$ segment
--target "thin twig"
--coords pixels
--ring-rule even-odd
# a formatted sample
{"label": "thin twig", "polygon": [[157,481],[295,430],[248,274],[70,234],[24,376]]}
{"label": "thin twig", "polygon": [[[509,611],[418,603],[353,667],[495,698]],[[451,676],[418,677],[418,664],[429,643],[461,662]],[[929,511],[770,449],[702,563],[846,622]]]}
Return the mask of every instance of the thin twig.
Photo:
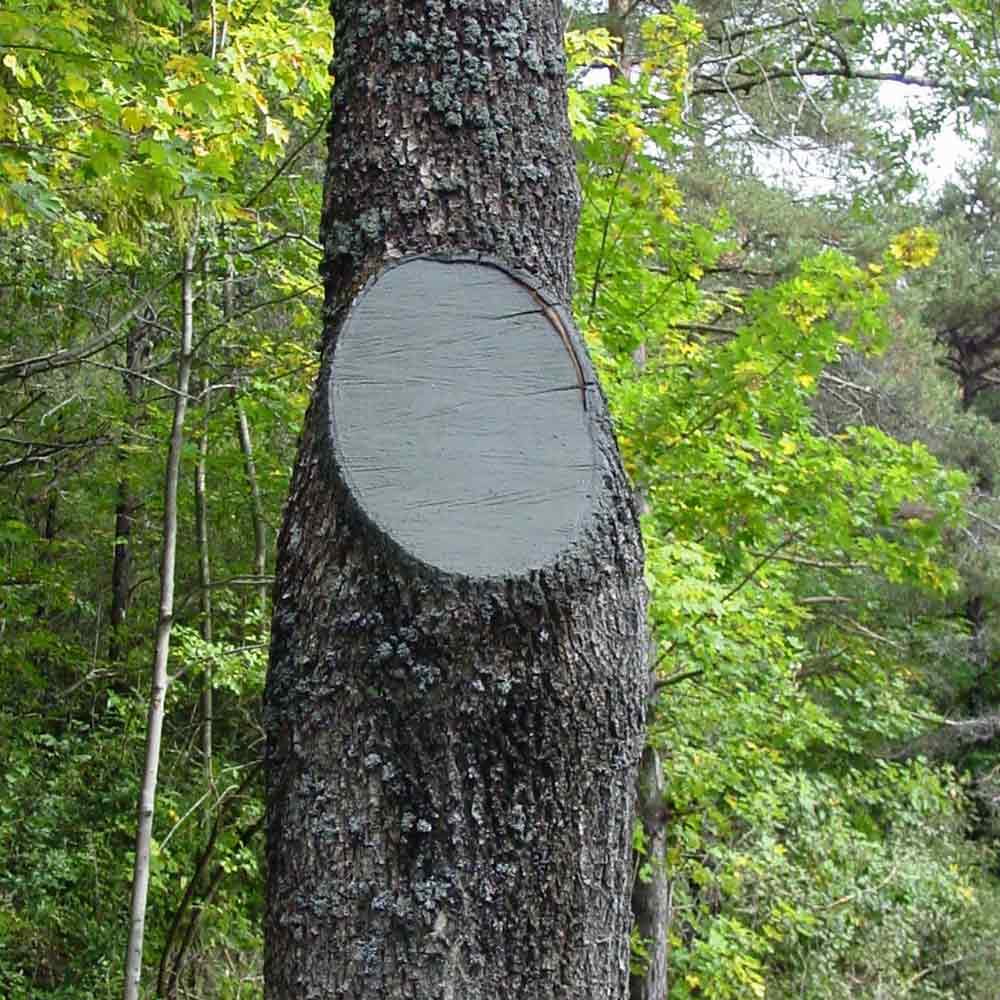
{"label": "thin twig", "polygon": [[596,302],[604,261],[604,257],[610,225],[613,214],[622,177],[632,155],[632,150],[627,149],[615,177],[607,212],[604,220],[600,247],[595,268],[589,306],[588,317],[592,316],[596,306]]}
{"label": "thin twig", "polygon": [[291,166],[301,153],[315,138],[326,125],[332,112],[328,110],[314,130],[307,135],[288,155],[282,163],[264,184],[244,202],[244,207],[249,207],[255,203]]}
{"label": "thin twig", "polygon": [[[754,564],[741,579],[720,598],[719,603],[724,603],[735,595],[754,578],[759,571],[773,558],[775,554],[798,538],[801,533],[801,529],[790,533],[777,543]],[[674,639],[661,654],[656,663],[656,668],[660,667],[671,652],[677,647],[678,640]],[[688,629],[694,629],[713,612],[705,611],[692,622]]]}
{"label": "thin twig", "polygon": [[704,669],[700,668],[672,674],[667,677],[657,681],[653,685],[654,691],[658,691],[664,688],[678,684],[686,680],[695,678],[704,674]]}

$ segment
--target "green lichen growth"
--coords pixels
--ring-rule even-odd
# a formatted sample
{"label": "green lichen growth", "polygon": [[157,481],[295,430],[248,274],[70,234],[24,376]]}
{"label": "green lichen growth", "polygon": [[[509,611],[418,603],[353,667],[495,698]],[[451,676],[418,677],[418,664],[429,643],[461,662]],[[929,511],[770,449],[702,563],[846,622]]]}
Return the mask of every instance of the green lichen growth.
{"label": "green lichen growth", "polygon": [[541,75],[544,69],[544,64],[540,55],[536,44],[533,39],[529,39],[525,46],[522,59],[529,69]]}
{"label": "green lichen growth", "polygon": [[539,121],[545,121],[549,115],[549,92],[544,86],[537,86],[532,89],[532,106],[535,117]]}
{"label": "green lichen growth", "polygon": [[462,103],[459,95],[454,76],[447,76],[431,83],[431,106],[443,115],[445,124],[451,127],[459,127],[463,124]]}
{"label": "green lichen growth", "polygon": [[376,209],[370,209],[360,215],[357,222],[357,226],[360,231],[371,240],[376,240],[383,233],[383,221],[380,212]]}
{"label": "green lichen growth", "polygon": [[497,133],[495,129],[491,127],[487,127],[482,130],[479,135],[479,145],[488,155],[495,155],[499,150],[499,141]]}
{"label": "green lichen growth", "polygon": [[469,17],[463,21],[463,32],[466,43],[474,46],[481,42],[483,35],[482,28],[478,21],[473,18]]}
{"label": "green lichen growth", "polygon": [[467,49],[462,52],[463,60],[462,70],[469,92],[477,93],[486,91],[493,69],[492,64],[486,59],[481,59]]}
{"label": "green lichen growth", "polygon": [[401,40],[394,43],[389,53],[390,60],[395,63],[418,63],[424,61],[425,56],[428,52],[428,48],[414,30],[409,30],[403,36]]}
{"label": "green lichen growth", "polygon": [[475,105],[466,110],[466,120],[477,129],[486,129],[490,127],[492,123],[492,118],[488,106],[484,105]]}
{"label": "green lichen growth", "polygon": [[338,256],[355,256],[357,251],[356,242],[356,235],[351,224],[341,221],[335,221],[331,226],[328,239],[330,252]]}

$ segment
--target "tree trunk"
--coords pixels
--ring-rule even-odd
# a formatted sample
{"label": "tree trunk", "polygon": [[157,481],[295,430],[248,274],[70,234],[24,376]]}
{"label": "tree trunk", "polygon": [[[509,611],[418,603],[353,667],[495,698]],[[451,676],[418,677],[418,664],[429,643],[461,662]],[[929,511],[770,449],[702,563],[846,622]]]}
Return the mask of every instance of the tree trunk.
{"label": "tree trunk", "polygon": [[321,375],[306,422],[279,544],[271,659],[266,691],[268,821],[265,981],[268,1000],[308,997],[407,997],[624,999],[628,992],[632,823],[648,679],[639,526],[602,397],[567,311],[578,198],[566,116],[559,5],[553,0],[491,0],[366,3],[334,2],[338,36],[325,216],[327,306]]}
{"label": "tree trunk", "polygon": [[142,392],[141,377],[148,362],[150,331],[146,323],[139,319],[130,324],[126,342],[126,371],[123,376],[126,399],[126,417],[118,459],[120,470],[114,529],[115,536],[113,556],[108,660],[114,665],[123,660],[125,652],[123,634],[131,597],[132,579],[132,531],[136,513],[140,505],[129,474],[131,459],[128,450],[133,438],[132,428],[139,415],[138,410]]}
{"label": "tree trunk", "polygon": [[167,664],[172,630],[177,536],[179,476],[191,369],[192,365],[195,237],[193,235],[185,253],[182,281],[182,326],[173,421],[164,482],[164,524],[160,571],[160,605],[149,703],[144,771],[140,790],[130,911],[129,934],[125,960],[123,1000],[138,1000],[141,975],[147,894],[149,885],[153,823],[162,730],[168,681]]}
{"label": "tree trunk", "polygon": [[611,81],[627,77],[633,65],[628,41],[629,17],[634,5],[628,0],[608,0],[607,9],[607,30],[613,37],[618,39],[617,57],[609,68]]}
{"label": "tree trunk", "polygon": [[263,503],[260,491],[253,451],[253,444],[248,419],[236,391],[234,389],[232,394],[235,410],[237,435],[244,461],[244,469],[251,498],[254,539],[254,574],[259,582],[258,587],[258,605],[262,619],[266,613],[268,598],[268,585],[266,581],[266,524]]}
{"label": "tree trunk", "polygon": [[[208,644],[213,642],[213,618],[212,587],[207,488],[207,466],[211,393],[206,390],[205,395],[202,434],[199,441],[198,458],[195,471],[195,524],[198,549],[200,621],[201,638]],[[211,789],[214,783],[213,770],[214,678],[214,666],[210,658],[205,665],[200,702],[201,708],[201,745],[204,771],[207,789]],[[206,804],[206,819],[211,815],[211,801]]]}
{"label": "tree trunk", "polygon": [[113,665],[122,661],[124,647],[122,637],[131,594],[132,540],[132,528],[137,504],[127,473],[123,469],[118,485],[114,530],[115,534],[112,571],[111,603],[108,658]]}
{"label": "tree trunk", "polygon": [[668,940],[670,917],[670,904],[666,868],[666,847],[667,817],[664,802],[664,777],[657,750],[649,744],[643,752],[638,783],[638,817],[643,827],[644,855],[635,855],[635,863],[638,870],[632,893],[632,911],[635,930],[643,944],[644,960],[635,964],[630,983],[630,1000],[663,1000],[667,996]]}

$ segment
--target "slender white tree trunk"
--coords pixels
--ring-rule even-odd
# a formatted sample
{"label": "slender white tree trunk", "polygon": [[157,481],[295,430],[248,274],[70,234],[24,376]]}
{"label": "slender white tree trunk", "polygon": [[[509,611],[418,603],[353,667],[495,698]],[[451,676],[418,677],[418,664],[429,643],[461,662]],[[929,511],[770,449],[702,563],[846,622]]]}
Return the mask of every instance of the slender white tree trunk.
{"label": "slender white tree trunk", "polygon": [[173,613],[178,510],[178,483],[192,359],[193,325],[194,265],[196,238],[194,233],[185,249],[182,279],[182,327],[174,414],[166,468],[164,492],[164,526],[160,573],[160,605],[148,716],[145,767],[140,791],[130,914],[130,929],[125,963],[124,1000],[138,1000],[141,975],[145,917],[150,871],[150,854],[163,720],[168,679],[167,668]]}
{"label": "slender white tree trunk", "polygon": [[266,614],[269,587],[265,581],[266,567],[266,527],[263,507],[254,458],[252,441],[248,419],[237,397],[235,403],[238,436],[244,460],[245,472],[251,497],[254,535],[254,574],[258,581],[258,599],[261,616]]}
{"label": "slender white tree trunk", "polygon": [[[199,454],[195,478],[195,508],[197,541],[199,552],[199,578],[200,592],[201,634],[206,643],[213,642],[213,631],[210,551],[209,546],[206,477],[210,396],[206,392],[203,434],[199,443]],[[202,729],[201,734],[202,753],[207,787],[211,787],[213,783],[213,688],[214,682],[212,662],[208,661],[205,668],[201,698]],[[212,805],[210,797],[206,804],[206,820],[210,822]]]}

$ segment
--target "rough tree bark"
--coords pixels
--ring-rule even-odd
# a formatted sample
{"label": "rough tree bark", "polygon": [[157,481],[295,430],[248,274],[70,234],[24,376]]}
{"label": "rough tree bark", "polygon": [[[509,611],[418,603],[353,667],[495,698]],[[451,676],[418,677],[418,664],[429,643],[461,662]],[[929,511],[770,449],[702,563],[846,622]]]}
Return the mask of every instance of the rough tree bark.
{"label": "rough tree bark", "polygon": [[[336,0],[337,53],[325,214],[327,301],[321,374],[305,425],[278,550],[271,662],[266,689],[268,880],[265,975],[267,998],[408,997],[624,999],[628,992],[632,823],[648,678],[642,559],[636,512],[614,443],[605,405],[567,311],[578,196],[566,118],[561,16],[557,0]],[[562,526],[538,455],[554,455],[554,428],[565,437],[581,487],[568,489]],[[421,491],[446,490],[468,487],[471,497],[431,503]],[[387,441],[393,460],[362,453],[368,441]],[[495,513],[504,530],[474,532]],[[531,361],[513,378],[522,344]],[[523,413],[553,413],[533,426]]]}
{"label": "rough tree bark", "polygon": [[643,826],[645,854],[636,853],[634,860],[637,870],[632,892],[632,910],[634,930],[642,942],[645,960],[635,964],[630,980],[630,1000],[663,1000],[667,996],[670,914],[670,900],[665,865],[667,818],[664,802],[665,787],[662,767],[656,748],[647,745],[643,753],[639,774],[637,802],[638,818]]}

